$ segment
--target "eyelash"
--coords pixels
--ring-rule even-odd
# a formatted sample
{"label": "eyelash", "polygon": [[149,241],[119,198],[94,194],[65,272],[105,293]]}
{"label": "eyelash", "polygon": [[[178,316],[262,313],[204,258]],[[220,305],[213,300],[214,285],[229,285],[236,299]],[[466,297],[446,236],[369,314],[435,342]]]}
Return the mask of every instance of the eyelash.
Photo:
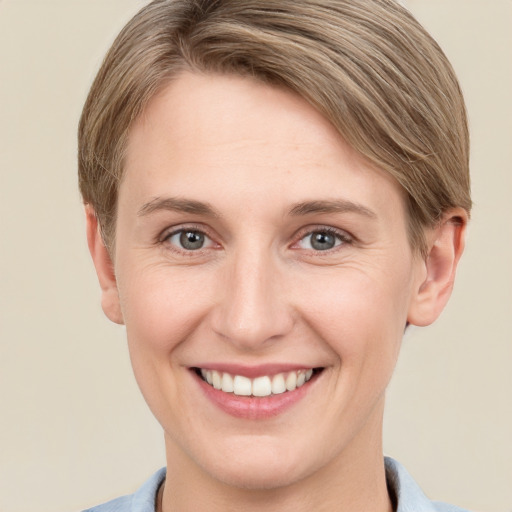
{"label": "eyelash", "polygon": [[[300,233],[297,241],[292,244],[292,249],[308,237],[316,233],[323,234],[334,237],[338,243],[331,248],[322,250],[306,249],[304,250],[320,255],[323,253],[328,254],[339,249],[341,246],[353,244],[354,240],[348,233],[329,226],[315,226],[306,228]],[[219,246],[202,226],[194,225],[187,225],[174,229],[169,232],[165,232],[163,236],[159,239],[159,243],[167,245],[172,251],[188,255],[197,255],[201,254],[206,250],[213,248],[211,247],[202,247],[196,250],[180,247],[170,242],[172,237],[187,232],[197,233],[204,236],[213,245]]]}
{"label": "eyelash", "polygon": [[319,255],[332,253],[334,251],[339,250],[341,246],[350,245],[354,243],[354,239],[348,233],[329,226],[320,226],[309,227],[300,233],[299,241],[294,243],[295,246],[310,236],[316,233],[329,235],[335,238],[339,242],[333,248],[321,250],[304,249]]}
{"label": "eyelash", "polygon": [[213,248],[211,247],[202,247],[196,250],[188,249],[180,247],[176,244],[174,244],[170,241],[172,237],[181,234],[188,232],[196,233],[205,237],[213,245],[218,245],[213,241],[213,237],[210,236],[203,226],[193,225],[185,225],[167,232],[159,239],[159,243],[167,246],[167,248],[177,253],[192,256],[202,254],[206,250]]}

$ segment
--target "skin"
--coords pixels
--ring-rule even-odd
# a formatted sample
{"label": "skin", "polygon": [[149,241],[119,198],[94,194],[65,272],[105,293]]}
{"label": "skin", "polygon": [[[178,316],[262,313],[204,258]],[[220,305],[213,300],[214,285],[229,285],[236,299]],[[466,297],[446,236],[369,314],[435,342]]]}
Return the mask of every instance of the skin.
{"label": "skin", "polygon": [[[186,71],[155,96],[131,130],[119,199],[115,251],[111,256],[100,238],[93,209],[87,206],[88,240],[102,289],[102,306],[109,319],[126,325],[129,348],[135,375],[146,401],[164,429],[169,472],[157,506],[163,511],[224,510],[335,511],[392,511],[386,487],[381,442],[385,390],[394,369],[406,323],[428,326],[440,314],[451,292],[457,263],[463,249],[466,213],[458,209],[447,213],[437,228],[426,232],[430,252],[425,260],[409,247],[403,195],[398,183],[358,155],[314,108],[293,93],[239,77],[193,74]],[[282,413],[267,419],[234,418],[207,400],[190,368],[211,363],[235,363],[247,366],[273,363],[325,368],[310,384],[304,397]],[[206,234],[204,247],[189,251],[180,246],[179,230],[185,228]],[[311,232],[334,231],[335,247],[319,251],[311,246]],[[207,204],[214,213],[196,206]]]}

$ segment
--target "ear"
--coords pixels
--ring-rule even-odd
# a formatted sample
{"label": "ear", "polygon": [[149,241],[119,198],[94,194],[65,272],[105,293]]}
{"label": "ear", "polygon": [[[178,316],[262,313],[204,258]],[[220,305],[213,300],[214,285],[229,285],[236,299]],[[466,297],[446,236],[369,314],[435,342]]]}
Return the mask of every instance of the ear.
{"label": "ear", "polygon": [[86,225],[88,246],[92,257],[101,288],[102,297],[101,302],[102,308],[106,316],[112,321],[118,324],[124,323],[122,314],[113,263],[109,253],[103,241],[94,209],[90,205],[86,205],[85,209],[86,217]]}
{"label": "ear", "polygon": [[437,227],[427,232],[427,238],[428,252],[426,257],[422,262],[421,276],[416,283],[408,315],[408,323],[419,326],[427,326],[434,322],[440,315],[452,293],[457,266],[465,246],[465,236],[468,219],[467,212],[461,208],[456,208],[447,213]]}

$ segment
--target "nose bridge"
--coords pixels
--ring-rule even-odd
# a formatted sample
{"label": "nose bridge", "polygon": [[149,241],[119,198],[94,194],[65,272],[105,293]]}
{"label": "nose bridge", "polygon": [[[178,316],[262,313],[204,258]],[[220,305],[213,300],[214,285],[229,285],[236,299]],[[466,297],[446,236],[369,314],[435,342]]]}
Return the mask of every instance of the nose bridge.
{"label": "nose bridge", "polygon": [[282,288],[283,276],[277,259],[269,249],[256,244],[248,244],[245,248],[241,248],[232,255],[226,269],[224,288],[221,301],[218,306],[215,329],[221,335],[242,348],[254,350],[269,341],[284,335],[291,329],[292,321],[291,312],[289,308]]}

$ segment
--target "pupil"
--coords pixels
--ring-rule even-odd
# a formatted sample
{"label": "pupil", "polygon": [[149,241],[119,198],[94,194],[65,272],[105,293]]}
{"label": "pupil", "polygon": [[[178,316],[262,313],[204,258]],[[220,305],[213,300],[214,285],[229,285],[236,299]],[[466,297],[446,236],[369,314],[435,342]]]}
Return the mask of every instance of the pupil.
{"label": "pupil", "polygon": [[327,233],[319,232],[313,234],[311,242],[312,247],[317,250],[327,250],[333,248],[335,244],[335,237]]}
{"label": "pupil", "polygon": [[180,243],[185,249],[192,250],[200,249],[204,243],[204,237],[201,233],[190,231],[185,231],[180,236]]}

